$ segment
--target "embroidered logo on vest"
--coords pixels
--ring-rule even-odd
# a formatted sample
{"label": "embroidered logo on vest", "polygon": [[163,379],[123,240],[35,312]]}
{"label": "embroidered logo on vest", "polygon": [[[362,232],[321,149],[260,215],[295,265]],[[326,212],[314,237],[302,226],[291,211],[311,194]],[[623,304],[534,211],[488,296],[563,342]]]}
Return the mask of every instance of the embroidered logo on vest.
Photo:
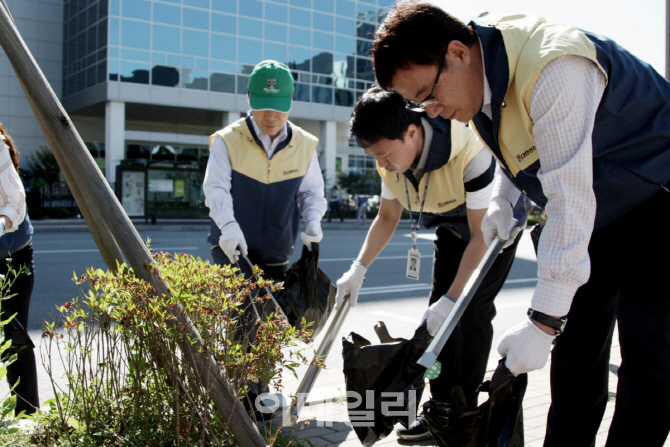
{"label": "embroidered logo on vest", "polygon": [[298,169],[291,169],[293,170],[284,171],[283,174],[285,176],[290,175],[290,174],[298,172]]}
{"label": "embroidered logo on vest", "polygon": [[522,162],[523,160],[537,150],[535,146],[533,146],[529,148],[529,149],[522,153],[516,155],[516,158],[518,162]]}
{"label": "embroidered logo on vest", "polygon": [[456,199],[451,199],[453,200],[445,201],[447,202],[438,203],[438,208],[442,208],[448,205],[448,204],[456,202]]}
{"label": "embroidered logo on vest", "polygon": [[264,88],[265,93],[279,93],[279,89],[276,88],[277,82],[278,81],[274,78],[269,78],[268,77],[267,82],[268,87]]}

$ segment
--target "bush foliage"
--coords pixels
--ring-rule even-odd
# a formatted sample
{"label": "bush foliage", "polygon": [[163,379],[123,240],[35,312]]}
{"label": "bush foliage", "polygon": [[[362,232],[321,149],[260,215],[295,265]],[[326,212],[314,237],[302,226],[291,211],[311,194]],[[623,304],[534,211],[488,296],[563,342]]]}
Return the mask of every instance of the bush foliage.
{"label": "bush foliage", "polygon": [[[91,269],[75,280],[81,291],[81,297],[59,307],[63,322],[47,324],[42,346],[49,374],[53,374],[49,366],[58,358],[65,367],[67,387],[56,390],[57,397],[48,402],[52,411],[35,416],[39,423],[30,437],[30,444],[80,446],[194,446],[237,445],[224,417],[211,402],[208,387],[213,381],[198,376],[190,366],[188,353],[178,349],[188,331],[178,323],[177,314],[186,315],[200,335],[201,341],[188,339],[192,346],[199,346],[200,353],[214,358],[233,389],[241,397],[245,395],[249,383],[259,379],[270,380],[275,389],[282,389],[282,371],[290,370],[307,361],[301,350],[295,348],[299,341],[310,342],[311,331],[303,325],[299,328],[292,327],[274,313],[257,321],[256,342],[250,343],[248,337],[237,336],[242,303],[246,297],[259,291],[276,291],[279,287],[263,280],[247,280],[232,266],[219,266],[182,254],[174,255],[159,253],[154,256],[156,267],[171,292],[170,296],[155,297],[153,288],[125,265],[119,265],[116,272]],[[260,303],[269,299],[269,293],[258,293],[254,299]],[[276,433],[267,435],[269,443],[279,442]]]}

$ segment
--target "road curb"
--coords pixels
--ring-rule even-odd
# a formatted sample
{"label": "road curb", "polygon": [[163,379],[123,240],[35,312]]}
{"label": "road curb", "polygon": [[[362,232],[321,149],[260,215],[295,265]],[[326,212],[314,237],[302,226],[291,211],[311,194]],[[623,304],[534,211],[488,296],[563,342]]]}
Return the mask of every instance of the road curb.
{"label": "road curb", "polygon": [[[199,220],[159,221],[154,224],[142,221],[131,221],[136,229],[139,231],[209,231],[211,221],[207,220]],[[42,219],[30,221],[34,228],[35,233],[51,233],[66,232],[70,233],[79,232],[91,232],[84,219]],[[355,219],[345,219],[345,222],[330,222],[322,221],[322,230],[357,230],[370,228],[371,219],[364,225],[358,225]],[[300,231],[304,230],[305,222],[300,222]]]}

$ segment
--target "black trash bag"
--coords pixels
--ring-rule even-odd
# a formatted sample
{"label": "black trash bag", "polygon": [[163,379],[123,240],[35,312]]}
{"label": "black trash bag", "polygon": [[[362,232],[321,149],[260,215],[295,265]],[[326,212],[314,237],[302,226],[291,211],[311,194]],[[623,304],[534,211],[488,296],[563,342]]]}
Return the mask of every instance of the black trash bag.
{"label": "black trash bag", "polygon": [[360,335],[352,332],[348,338],[343,338],[343,365],[347,394],[347,405],[350,422],[360,441],[365,446],[371,446],[391,433],[395,424],[399,422],[406,426],[416,418],[416,407],[421,398],[424,382],[423,376],[426,369],[416,363],[428,346],[432,338],[427,332],[426,325],[422,324],[416,331],[412,340],[384,338],[376,328],[383,344],[373,345]]}
{"label": "black trash bag", "polygon": [[294,326],[299,326],[303,318],[308,322],[313,322],[310,328],[314,330],[314,338],[323,328],[335,304],[336,289],[326,274],[318,267],[319,249],[319,244],[311,243],[311,251],[307,246],[303,246],[301,258],[290,267],[286,274],[284,281],[284,286],[276,300],[286,315],[289,323]]}
{"label": "black trash bag", "polygon": [[428,400],[424,405],[424,415],[434,439],[440,447],[524,447],[524,437],[522,403],[527,385],[527,374],[521,374],[515,378],[504,364],[505,359],[501,359],[492,379],[481,384],[478,391],[490,393],[488,400],[480,405],[473,411],[468,410],[461,387],[455,387],[452,391],[453,405]]}

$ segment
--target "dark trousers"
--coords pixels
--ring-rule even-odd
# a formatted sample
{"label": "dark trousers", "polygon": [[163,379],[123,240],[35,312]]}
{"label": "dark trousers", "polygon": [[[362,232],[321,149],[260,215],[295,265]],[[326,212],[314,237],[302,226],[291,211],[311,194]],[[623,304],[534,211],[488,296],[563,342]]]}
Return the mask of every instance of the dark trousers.
{"label": "dark trousers", "polygon": [[[12,254],[11,258],[0,259],[0,274],[8,275],[8,266],[15,271],[19,270],[21,265],[25,265],[29,269],[29,273],[23,273],[17,276],[7,295],[17,294],[11,298],[2,300],[0,305],[3,320],[16,313],[16,318],[26,330],[28,330],[30,301],[34,283],[34,272],[33,249],[31,243],[22,249]],[[33,349],[29,349],[22,352],[15,361],[7,367],[7,376],[10,386],[14,385],[20,377],[19,383],[13,391],[17,396],[17,406],[15,410],[16,415],[24,409],[28,415],[34,413],[39,405],[38,384],[35,355]],[[12,273],[8,278],[12,279],[14,277]]]}
{"label": "dark trousers", "polygon": [[[253,265],[258,265],[263,271],[263,277],[266,279],[270,279],[276,282],[283,280],[289,267],[288,263],[273,262],[262,258],[257,253],[249,249],[248,258]],[[215,264],[221,265],[232,264],[219,245],[214,245],[212,248],[211,255]],[[239,266],[246,278],[250,278],[253,273],[251,269],[244,260],[240,258]]]}
{"label": "dark trousers", "polygon": [[591,273],[589,281],[577,291],[570,310],[565,332],[557,338],[552,354],[551,371],[552,403],[549,412],[544,446],[592,446],[608,400],[609,359],[614,325],[617,320],[622,361],[618,374],[615,411],[606,445],[610,447],[627,446],[661,447],[664,443],[670,430],[670,287],[668,281],[670,270],[670,234],[668,223],[670,212],[670,193],[663,192],[628,213],[614,222],[593,232],[589,246]]}
{"label": "dark trousers", "polygon": [[[252,265],[258,265],[263,271],[263,278],[279,282],[284,280],[287,271],[289,267],[289,263],[273,263],[259,258],[258,254],[251,250],[247,256]],[[251,336],[255,331],[255,326],[251,323],[256,322],[255,313],[251,307],[251,300],[247,299],[243,305],[244,312],[240,321],[242,326],[246,328],[246,333]],[[219,265],[223,265],[230,264],[230,261],[221,248],[216,244],[212,249],[211,255],[215,263]],[[237,265],[238,265],[244,275],[245,279],[250,279],[253,275],[252,268],[241,258]],[[275,307],[268,305],[266,311],[273,312]],[[256,306],[259,313],[263,310]]]}
{"label": "dark trousers", "polygon": [[337,213],[337,216],[341,219],[339,220],[343,221],[343,218],[340,209],[340,202],[338,201],[336,202],[330,202],[329,207],[330,207],[328,215],[328,221],[329,223],[332,219],[334,213]]}
{"label": "dark trousers", "polygon": [[[258,265],[263,271],[263,278],[272,280],[276,282],[283,281],[286,273],[289,267],[289,263],[281,264],[275,264],[271,262],[264,262],[253,250],[249,251],[248,258],[253,265]],[[240,338],[247,337],[252,344],[257,327],[255,323],[256,319],[254,310],[251,307],[251,300],[247,298],[242,307],[244,311],[240,316],[240,329],[235,336]],[[251,402],[255,401],[256,396],[269,392],[269,384],[265,381],[261,381],[257,384],[250,384],[249,398]],[[218,245],[214,245],[212,249],[211,255],[215,263],[219,265],[225,265],[231,263],[229,259]],[[244,260],[240,259],[238,265],[247,280],[253,276],[253,271]],[[257,311],[266,313],[274,312],[274,307],[270,302],[262,309],[257,305]]]}
{"label": "dark trousers", "polygon": [[[491,348],[493,333],[492,320],[496,314],[494,299],[504,284],[512,265],[520,236],[520,232],[514,243],[498,255],[438,357],[441,364],[441,374],[430,382],[431,394],[434,399],[451,403],[451,389],[458,384],[463,388],[467,403],[473,410],[477,405],[477,388],[483,381]],[[441,227],[436,230],[435,252],[433,268],[433,283],[429,304],[433,303],[446,293],[454,279],[467,244],[445,227]]]}

